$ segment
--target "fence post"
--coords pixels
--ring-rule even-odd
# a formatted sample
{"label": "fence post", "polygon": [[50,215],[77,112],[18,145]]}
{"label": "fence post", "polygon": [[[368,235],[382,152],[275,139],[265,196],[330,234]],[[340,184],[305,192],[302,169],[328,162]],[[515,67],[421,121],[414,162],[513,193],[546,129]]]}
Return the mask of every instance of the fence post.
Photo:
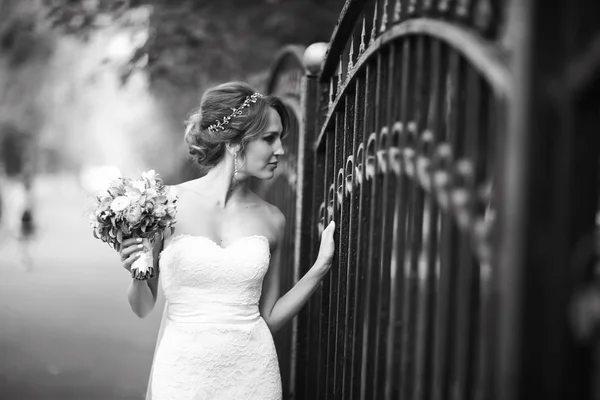
{"label": "fence post", "polygon": [[[315,229],[315,225],[311,214],[313,198],[313,189],[314,157],[313,144],[317,135],[318,124],[319,84],[318,79],[327,44],[319,42],[308,47],[304,53],[303,60],[305,74],[302,79],[301,102],[301,111],[302,117],[300,129],[300,137],[298,153],[298,181],[296,211],[296,226],[295,239],[297,263],[295,270],[299,272],[300,276],[304,275],[312,265],[315,256],[311,251]],[[297,320],[298,327],[295,341],[297,352],[296,364],[295,399],[307,398],[307,386],[311,380],[307,377],[308,353],[310,349],[309,342],[310,303],[301,310]]]}
{"label": "fence post", "polygon": [[[565,1],[556,0],[550,2],[532,1],[512,2],[510,32],[515,39],[512,65],[514,94],[509,106],[509,124],[503,146],[502,167],[498,172],[499,192],[499,220],[496,264],[500,283],[500,324],[498,398],[502,400],[517,400],[537,398],[551,400],[592,398],[594,343],[590,341],[578,341],[570,325],[574,303],[580,285],[587,283],[579,275],[586,275],[586,265],[574,262],[579,243],[594,230],[595,215],[598,211],[598,161],[600,154],[599,125],[600,91],[589,91],[586,105],[578,102],[577,91],[569,87],[569,72],[600,34],[599,26],[587,15],[596,15],[600,8],[596,0]],[[589,81],[581,86],[592,86],[595,82]]]}

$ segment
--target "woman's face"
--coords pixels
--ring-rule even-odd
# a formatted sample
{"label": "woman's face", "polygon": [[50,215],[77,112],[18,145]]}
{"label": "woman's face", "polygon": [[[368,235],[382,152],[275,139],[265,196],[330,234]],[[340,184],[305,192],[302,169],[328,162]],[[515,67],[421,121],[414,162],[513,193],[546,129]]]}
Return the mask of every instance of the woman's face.
{"label": "woman's face", "polygon": [[260,179],[268,179],[272,178],[277,167],[278,160],[284,153],[281,140],[283,129],[280,116],[273,108],[270,108],[268,114],[268,125],[262,134],[257,138],[247,143],[245,147],[244,155],[238,163],[242,163],[239,167],[241,172],[248,176],[254,176]]}

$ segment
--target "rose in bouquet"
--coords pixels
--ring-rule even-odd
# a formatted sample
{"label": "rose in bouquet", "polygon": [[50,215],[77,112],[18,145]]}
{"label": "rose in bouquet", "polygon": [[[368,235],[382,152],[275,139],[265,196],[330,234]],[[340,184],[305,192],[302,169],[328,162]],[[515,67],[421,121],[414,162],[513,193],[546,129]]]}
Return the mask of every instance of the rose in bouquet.
{"label": "rose in bouquet", "polygon": [[94,236],[118,250],[124,239],[131,238],[142,238],[143,249],[141,255],[131,266],[132,277],[141,281],[155,276],[152,249],[152,245],[156,239],[162,238],[166,229],[173,230],[176,222],[177,202],[177,197],[170,188],[164,185],[162,180],[154,170],[150,170],[141,174],[141,179],[133,179],[121,177],[111,182],[108,187],[95,197],[93,208],[90,214],[90,224],[93,229]]}

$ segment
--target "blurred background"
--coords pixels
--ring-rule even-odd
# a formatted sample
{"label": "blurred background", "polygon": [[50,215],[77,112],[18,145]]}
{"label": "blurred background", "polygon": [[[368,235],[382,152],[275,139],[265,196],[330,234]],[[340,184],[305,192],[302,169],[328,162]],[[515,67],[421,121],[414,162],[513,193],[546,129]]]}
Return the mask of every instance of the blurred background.
{"label": "blurred background", "polygon": [[283,45],[328,41],[344,1],[340,0],[221,0],[217,1],[23,0],[0,0],[0,399],[142,399],[144,395],[162,307],[162,300],[150,317],[140,320],[130,311],[125,294],[130,280],[115,251],[93,237],[86,218],[91,194],[117,174],[132,176],[153,167],[170,185],[198,176],[183,142],[183,122],[207,87],[228,80],[245,80],[262,90],[273,57]]}

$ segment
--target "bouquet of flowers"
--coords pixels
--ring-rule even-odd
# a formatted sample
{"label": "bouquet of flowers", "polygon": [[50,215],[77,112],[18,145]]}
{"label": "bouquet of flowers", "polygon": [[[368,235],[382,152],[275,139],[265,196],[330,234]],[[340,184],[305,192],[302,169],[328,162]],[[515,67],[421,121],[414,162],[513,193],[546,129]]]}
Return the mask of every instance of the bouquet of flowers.
{"label": "bouquet of flowers", "polygon": [[124,239],[131,238],[142,238],[143,247],[141,256],[131,265],[132,277],[139,280],[144,280],[155,276],[153,261],[152,245],[155,240],[163,235],[166,229],[174,230],[176,211],[177,198],[153,169],[141,174],[141,179],[133,179],[121,177],[111,182],[107,189],[98,194],[95,198],[93,208],[90,214],[90,224],[93,229],[94,237],[107,243],[118,251]]}

